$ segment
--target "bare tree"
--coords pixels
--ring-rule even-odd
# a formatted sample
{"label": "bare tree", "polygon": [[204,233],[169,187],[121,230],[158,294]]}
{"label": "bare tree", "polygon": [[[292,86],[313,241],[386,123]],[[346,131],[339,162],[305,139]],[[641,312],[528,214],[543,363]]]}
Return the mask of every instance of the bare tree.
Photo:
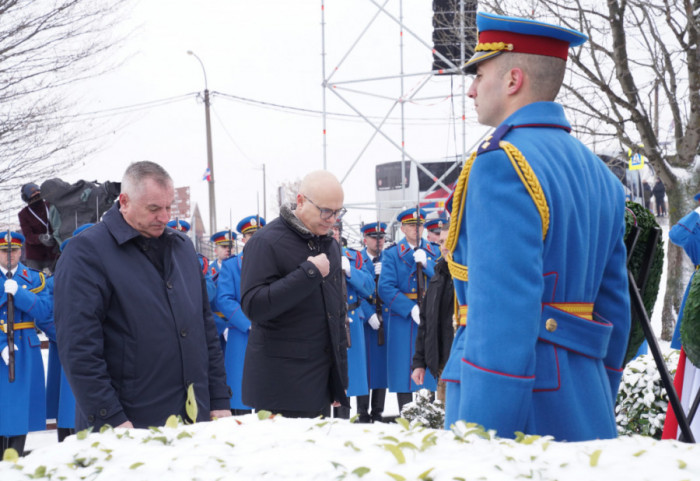
{"label": "bare tree", "polygon": [[[577,135],[587,137],[596,147],[641,150],[664,182],[669,200],[669,220],[670,226],[690,210],[693,195],[700,190],[700,179],[696,166],[700,144],[700,69],[698,54],[698,36],[700,25],[700,0],[669,0],[567,0],[513,1],[487,0],[480,3],[482,8],[497,13],[541,19],[581,31],[588,35],[589,41],[579,48],[570,51],[571,70],[561,94],[568,110]],[[670,245],[668,249],[668,276],[662,321],[662,339],[670,339],[683,289],[683,261],[686,257],[680,248]]]}
{"label": "bare tree", "polygon": [[118,46],[119,38],[115,37],[113,27],[123,19],[130,0],[107,2],[99,0],[59,0],[45,1],[23,0],[0,0],[0,196],[2,221],[18,210],[20,185],[28,181],[36,181],[54,176],[80,159],[87,132],[81,130],[78,122],[72,122],[73,107],[69,88],[82,79],[95,75],[109,68],[107,53]]}

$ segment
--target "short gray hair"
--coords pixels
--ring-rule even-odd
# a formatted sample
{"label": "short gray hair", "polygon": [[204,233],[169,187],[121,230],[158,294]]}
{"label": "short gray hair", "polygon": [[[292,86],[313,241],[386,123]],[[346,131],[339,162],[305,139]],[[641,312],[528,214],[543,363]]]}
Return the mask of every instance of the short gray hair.
{"label": "short gray hair", "polygon": [[165,169],[157,163],[149,161],[138,161],[129,165],[122,178],[121,191],[130,195],[134,195],[136,191],[140,189],[141,185],[145,179],[150,178],[160,186],[165,187],[172,186],[173,182],[171,177]]}

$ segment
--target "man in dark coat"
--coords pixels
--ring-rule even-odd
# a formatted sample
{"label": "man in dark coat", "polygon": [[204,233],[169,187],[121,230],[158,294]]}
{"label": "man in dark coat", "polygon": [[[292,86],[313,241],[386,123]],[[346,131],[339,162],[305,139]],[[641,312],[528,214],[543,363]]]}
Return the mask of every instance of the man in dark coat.
{"label": "man in dark coat", "polygon": [[[419,385],[423,385],[426,367],[430,372],[438,380],[449,357],[454,336],[453,318],[454,310],[454,288],[452,278],[444,254],[444,246],[450,225],[443,223],[441,229],[438,244],[443,255],[436,265],[434,274],[427,289],[424,301],[425,309],[420,313],[421,321],[418,328],[412,365],[413,370],[411,376],[415,383]],[[440,380],[438,384],[437,399],[445,402],[445,390],[444,381]]]}
{"label": "man in dark coat", "polygon": [[345,295],[342,289],[340,247],[329,233],[332,226],[344,213],[342,187],[333,175],[325,171],[317,171],[309,174],[302,180],[296,200],[296,210],[283,206],[277,219],[270,222],[248,241],[241,274],[241,294],[243,311],[252,323],[245,356],[242,386],[242,399],[246,405],[282,414],[287,417],[313,417],[329,413],[330,405],[350,407],[345,391],[347,387],[347,343],[344,324],[346,312]]}
{"label": "man in dark coat", "polygon": [[193,386],[199,421],[230,415],[229,406],[230,390],[226,383],[223,357],[206,292],[206,287],[193,245],[185,235],[167,227],[174,194],[172,180],[165,170],[157,164],[145,161],[131,164],[125,172],[119,201],[104,216],[101,222],[74,237],[61,256],[55,279],[55,318],[60,359],[76,398],[76,430],[108,424],[117,427],[145,427],[163,425],[172,413],[188,420],[186,406],[189,386]]}

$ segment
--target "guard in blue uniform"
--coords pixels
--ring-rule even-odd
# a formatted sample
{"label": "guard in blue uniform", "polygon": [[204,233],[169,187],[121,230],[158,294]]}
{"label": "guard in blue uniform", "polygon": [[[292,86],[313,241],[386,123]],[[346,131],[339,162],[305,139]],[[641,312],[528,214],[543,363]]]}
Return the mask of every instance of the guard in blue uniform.
{"label": "guard in blue uniform", "polygon": [[[348,381],[347,396],[365,396],[369,394],[367,374],[367,358],[365,340],[364,325],[367,320],[362,304],[362,299],[370,297],[374,290],[374,277],[363,266],[362,254],[355,250],[345,247],[341,247],[342,251],[341,264],[345,276],[350,342],[347,353],[348,363]],[[342,221],[337,221],[332,229],[334,238],[341,246]],[[349,418],[349,408],[341,407],[334,408],[335,417]]]}
{"label": "guard in blue uniform", "polygon": [[387,341],[388,387],[390,391],[396,393],[400,412],[405,404],[412,401],[412,393],[420,389],[436,390],[437,384],[436,380],[428,371],[425,376],[424,384],[419,386],[411,379],[412,361],[415,351],[415,342],[420,316],[417,270],[417,263],[421,264],[424,289],[427,289],[428,282],[434,272],[435,258],[439,256],[438,249],[422,237],[425,211],[412,208],[401,212],[397,218],[401,225],[401,230],[405,237],[395,245],[385,250],[378,286],[378,291],[384,305],[384,319],[387,323]]}
{"label": "guard in blue uniform", "polygon": [[[216,284],[210,273],[209,265],[209,261],[206,257],[199,253],[198,252],[199,261],[203,276],[204,276],[206,283],[208,297],[210,304],[214,301],[216,294]],[[176,230],[185,233],[189,232],[190,228],[190,224],[186,221],[175,219],[168,222],[166,226]]]}
{"label": "guard in blue uniform", "polygon": [[382,257],[384,248],[386,223],[372,222],[361,227],[365,247],[361,252],[363,263],[363,267],[373,279],[373,289],[370,296],[362,299],[362,308],[365,313],[364,334],[367,360],[366,360],[369,395],[357,396],[358,423],[382,422],[387,387],[388,387],[387,375],[386,330],[386,322],[382,313],[382,303],[377,293],[377,285],[382,266]]}
{"label": "guard in blue uniform", "polygon": [[447,403],[448,418],[478,423],[506,438],[517,432],[553,436],[556,440],[579,441],[617,436],[614,408],[630,326],[630,307],[627,282],[623,188],[601,160],[572,136],[562,106],[554,102],[565,73],[568,48],[582,44],[587,38],[579,32],[541,22],[480,12],[476,15],[480,41],[465,68],[477,74],[467,94],[474,99],[479,122],[497,128],[465,164],[455,189],[447,248],[461,315],[467,319],[458,351],[460,367],[460,400]]}
{"label": "guard in blue uniform", "polygon": [[[245,249],[245,244],[259,229],[265,225],[265,219],[258,216],[247,216],[237,224],[237,229],[240,233],[243,246],[242,252],[224,261],[218,277],[217,288],[215,321],[219,332],[227,332],[227,339],[225,351],[225,363],[227,375],[227,382],[231,389],[232,395],[230,402],[231,410],[234,415],[250,414],[251,408],[243,403],[241,395],[242,378],[245,354],[251,322],[245,315],[241,308],[240,278]],[[219,239],[224,241],[225,236]]]}
{"label": "guard in blue uniform", "polygon": [[237,236],[236,232],[229,230],[225,230],[216,233],[210,237],[210,241],[214,244],[215,256],[215,260],[209,263],[209,273],[215,284],[217,283],[219,274],[222,268],[223,262],[232,256],[234,249]]}
{"label": "guard in blue uniform", "polygon": [[[13,448],[22,456],[27,432],[46,429],[46,398],[44,369],[39,340],[36,329],[37,327],[51,336],[56,337],[51,315],[51,299],[45,291],[45,278],[42,273],[29,268],[20,263],[21,249],[25,239],[19,232],[0,232],[0,449],[0,460],[5,449]],[[14,359],[15,377],[12,383],[9,379],[9,351],[7,331],[8,317],[8,294],[13,295],[14,319]],[[10,260],[8,263],[8,249]]]}
{"label": "guard in blue uniform", "polygon": [[428,241],[434,244],[439,244],[440,233],[442,229],[443,224],[445,223],[445,219],[441,217],[426,220],[424,224],[424,228],[426,232],[426,236]]}

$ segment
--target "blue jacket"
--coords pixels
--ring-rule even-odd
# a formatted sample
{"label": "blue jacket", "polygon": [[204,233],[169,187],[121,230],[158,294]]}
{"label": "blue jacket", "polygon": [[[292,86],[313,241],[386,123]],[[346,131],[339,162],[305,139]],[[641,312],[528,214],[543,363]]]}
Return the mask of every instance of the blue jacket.
{"label": "blue jacket", "polygon": [[624,239],[625,194],[620,183],[599,158],[568,133],[570,128],[560,104],[539,101],[515,111],[480,147],[477,156],[466,163],[455,190],[447,248],[454,248],[453,261],[468,268],[468,281],[454,280],[460,305],[469,305],[465,333],[459,337],[461,361],[460,402],[446,405],[448,410],[458,409],[458,418],[497,430],[499,436],[511,437],[515,431],[553,436],[558,440],[574,441],[616,437],[614,408],[630,326],[630,312]]}
{"label": "blue jacket", "polygon": [[[384,312],[384,319],[388,324],[386,332],[387,352],[388,387],[391,392],[412,392],[421,389],[435,390],[437,386],[436,379],[426,371],[424,385],[418,386],[410,377],[412,370],[412,360],[415,353],[415,343],[418,332],[418,326],[411,317],[411,312],[416,303],[417,287],[416,264],[413,257],[413,250],[404,237],[399,243],[384,250],[382,261],[382,269],[378,284],[378,292],[383,302]],[[427,289],[428,281],[434,274],[435,259],[439,254],[433,244],[421,238],[421,248],[427,252],[427,264],[423,270],[425,281],[425,289]]]}
{"label": "blue jacket", "polygon": [[215,304],[217,311],[215,319],[219,333],[228,328],[227,340],[225,350],[225,363],[228,383],[232,391],[232,397],[230,403],[231,409],[251,409],[243,403],[241,394],[243,370],[245,355],[251,323],[242,310],[240,302],[240,281],[243,253],[224,261],[221,269],[218,274],[217,294]]}
{"label": "blue jacket", "polygon": [[115,204],[104,216],[101,222],[74,237],[61,255],[55,274],[55,318],[60,358],[77,401],[76,429],[107,424],[115,426],[129,420],[137,427],[162,425],[171,413],[187,419],[185,407],[188,386],[193,384],[198,407],[198,421],[208,420],[211,410],[228,409],[230,393],[226,380],[223,356],[207,298],[206,286],[193,245],[185,235],[167,227],[163,235],[166,247],[163,278],[141,250],[139,233],[127,224]]}
{"label": "blue jacket", "polygon": [[[14,343],[17,347],[15,354],[15,381],[11,384],[8,379],[8,366],[0,359],[0,436],[14,436],[26,434],[30,431],[44,430],[46,426],[46,409],[44,371],[39,339],[34,325],[51,337],[55,334],[51,315],[51,300],[45,289],[44,275],[19,263],[13,277],[20,287],[14,296]],[[3,328],[0,332],[0,352],[8,345],[6,332],[7,312],[7,296],[4,290],[5,275],[0,271],[0,324]]]}
{"label": "blue jacket", "polygon": [[[691,212],[679,220],[669,231],[669,239],[675,244],[683,248],[693,264],[697,267],[700,263],[700,215],[694,211]],[[693,271],[686,288],[679,311],[676,325],[672,338],[671,347],[675,349],[681,349],[680,327],[685,305],[693,278],[698,271]]]}

